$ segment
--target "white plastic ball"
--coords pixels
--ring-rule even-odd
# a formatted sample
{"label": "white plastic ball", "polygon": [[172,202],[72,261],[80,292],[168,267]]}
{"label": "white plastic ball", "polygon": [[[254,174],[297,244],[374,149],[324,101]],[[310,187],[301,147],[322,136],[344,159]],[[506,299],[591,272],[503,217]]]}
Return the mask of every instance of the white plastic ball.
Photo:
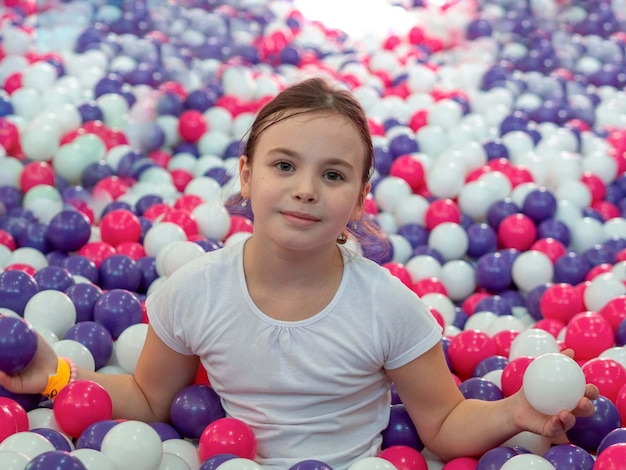
{"label": "white plastic ball", "polygon": [[522,454],[514,456],[505,462],[500,468],[500,470],[557,470],[546,458],[530,453],[528,454]]}
{"label": "white plastic ball", "polygon": [[393,254],[392,258],[392,262],[404,264],[411,256],[413,251],[412,247],[410,243],[406,238],[401,235],[395,233],[391,233],[387,235],[391,245]]}
{"label": "white plastic ball", "polygon": [[164,456],[167,454],[173,454],[184,460],[192,470],[199,468],[202,463],[200,460],[197,447],[190,441],[183,439],[169,439],[164,441],[162,445]]}
{"label": "white plastic ball", "polygon": [[528,182],[526,183],[522,183],[515,187],[512,191],[510,196],[513,202],[519,207],[523,207],[523,203],[528,194],[534,190],[539,189],[539,184],[532,182]]}
{"label": "white plastic ball", "polygon": [[357,461],[349,466],[347,470],[395,470],[396,467],[389,461],[379,457],[367,457]]}
{"label": "white plastic ball", "polygon": [[454,303],[445,295],[438,293],[429,293],[422,296],[421,299],[426,305],[433,308],[439,312],[443,319],[446,325],[453,325],[456,316]]}
{"label": "white plastic ball", "polygon": [[474,267],[468,262],[462,259],[457,259],[445,262],[441,269],[439,276],[440,281],[444,284],[448,295],[452,301],[458,302],[466,298],[476,290],[476,280]]}
{"label": "white plastic ball", "polygon": [[523,376],[523,391],[530,404],[537,410],[544,414],[553,415],[557,414],[563,409],[570,411],[576,407],[579,400],[584,396],[586,380],[581,367],[572,359],[560,353],[552,353],[539,356],[530,363]]}
{"label": "white plastic ball", "polygon": [[443,256],[444,260],[448,261],[461,258],[466,254],[469,244],[469,239],[465,230],[461,225],[451,222],[445,222],[438,225],[431,230],[428,239],[428,246],[438,251]]}
{"label": "white plastic ball", "polygon": [[486,311],[480,311],[478,312],[474,312],[467,320],[464,326],[464,330],[476,330],[487,333],[490,330],[491,326],[498,316],[498,315],[492,312]]}
{"label": "white plastic ball", "polygon": [[436,157],[447,148],[446,139],[446,133],[443,128],[436,126],[425,125],[416,132],[416,141],[417,141],[421,152],[433,157]]}
{"label": "white plastic ball", "polygon": [[233,458],[228,460],[227,460],[218,466],[216,470],[261,470],[264,468],[254,461],[249,459],[241,458]]}
{"label": "white plastic ball", "polygon": [[155,260],[157,273],[162,276],[169,276],[179,268],[190,261],[203,255],[204,251],[201,246],[196,243],[184,240],[175,241],[168,245],[158,253]]}
{"label": "white plastic ball", "polygon": [[583,183],[579,180],[567,180],[560,183],[554,194],[557,200],[565,200],[570,202],[580,209],[584,209],[590,206],[592,201],[592,196],[588,186]]}
{"label": "white plastic ball", "polygon": [[125,328],[114,343],[114,351],[116,362],[123,368],[126,373],[133,374],[140,356],[147,335],[148,325],[143,323],[139,323]]}
{"label": "white plastic ball", "polygon": [[502,389],[502,380],[503,370],[499,369],[498,370],[494,370],[487,373],[483,376],[483,378],[490,381],[495,384],[498,388]]}
{"label": "white plastic ball", "polygon": [[22,470],[26,467],[30,460],[29,457],[22,453],[15,451],[0,451],[0,467],[4,470]]}
{"label": "white plastic ball", "polygon": [[502,446],[511,447],[520,447],[528,450],[535,455],[543,455],[551,446],[550,440],[544,436],[528,431],[522,431],[509,439],[502,444]]}
{"label": "white plastic ball", "polygon": [[524,331],[527,327],[522,320],[513,315],[499,315],[491,325],[487,333],[492,336],[502,331],[510,330],[519,332]]}
{"label": "white plastic ball", "polygon": [[58,356],[63,357],[67,357],[73,360],[78,367],[91,371],[95,371],[95,360],[92,354],[88,348],[78,341],[67,339],[61,339],[51,346]]}
{"label": "white plastic ball", "polygon": [[191,470],[191,468],[185,460],[180,457],[176,455],[167,453],[163,453],[161,461],[158,470]]}
{"label": "white plastic ball", "polygon": [[35,248],[27,247],[19,247],[12,251],[7,261],[7,265],[14,264],[22,264],[27,265],[33,268],[37,271],[49,265],[48,262],[44,254]]}
{"label": "white plastic ball", "polygon": [[608,272],[594,277],[586,288],[583,297],[585,306],[588,310],[598,312],[612,299],[626,294],[626,287],[622,281],[615,274]]}
{"label": "white plastic ball", "polygon": [[74,450],[69,453],[79,460],[89,470],[116,470],[116,468],[112,461],[104,454],[96,450],[87,447]]}
{"label": "white plastic ball", "polygon": [[224,239],[230,230],[231,224],[230,215],[222,203],[212,201],[201,203],[192,210],[192,214],[198,224],[199,232],[204,236],[211,239],[220,240]]}
{"label": "white plastic ball", "polygon": [[443,99],[434,104],[428,112],[428,124],[440,127],[446,129],[458,124],[463,114],[463,111],[459,103],[450,99]]}
{"label": "white plastic ball", "polygon": [[512,271],[512,278],[517,287],[522,291],[529,292],[534,288],[538,286],[552,281],[554,274],[554,267],[549,257],[540,251],[529,250],[519,254],[513,262]]}
{"label": "white plastic ball", "polygon": [[411,194],[401,199],[396,206],[393,212],[397,226],[400,227],[409,223],[421,225],[425,225],[424,221],[425,214],[429,206],[428,200],[422,196],[415,194]]}
{"label": "white plastic ball", "polygon": [[186,185],[184,192],[187,195],[197,195],[205,201],[214,201],[221,202],[222,198],[222,190],[220,184],[214,179],[209,177],[201,176],[193,179]]}
{"label": "white plastic ball", "polygon": [[478,182],[485,183],[492,193],[493,197],[493,200],[503,199],[509,196],[513,189],[511,182],[501,171],[490,171],[480,176],[477,180]]}
{"label": "white plastic ball", "polygon": [[43,453],[56,450],[50,441],[40,434],[26,431],[27,432],[18,432],[7,437],[0,444],[0,453],[6,451],[13,452],[17,452],[26,456],[30,460]]}
{"label": "white plastic ball", "polygon": [[76,322],[77,313],[74,304],[68,295],[61,291],[53,290],[44,290],[36,293],[29,299],[24,308],[24,318],[33,325],[42,326],[53,332],[56,336],[60,338],[64,337],[66,333]]}
{"label": "white plastic ball", "polygon": [[620,364],[626,369],[626,347],[622,346],[617,346],[608,349],[602,352],[599,356],[601,358],[605,358],[614,360]]}
{"label": "white plastic ball", "polygon": [[476,222],[481,222],[485,220],[488,210],[495,200],[494,195],[485,181],[473,181],[464,185],[461,189],[459,193],[457,202],[460,210],[472,218]]}
{"label": "white plastic ball", "polygon": [[160,222],[153,225],[146,233],[144,237],[144,248],[148,256],[156,257],[161,250],[168,245],[176,241],[186,241],[187,237],[183,229],[179,225],[169,222]]}
{"label": "white plastic ball", "polygon": [[152,470],[159,467],[163,452],[161,439],[156,430],[149,425],[139,421],[129,420],[117,424],[106,433],[102,442],[101,448],[101,452],[107,456],[117,468],[132,468],[135,470]]}
{"label": "white plastic ball", "polygon": [[382,179],[376,186],[374,193],[375,200],[379,208],[384,211],[393,212],[394,210],[402,199],[412,194],[411,188],[405,180],[398,177],[390,176]]}
{"label": "white plastic ball", "polygon": [[597,244],[604,242],[604,235],[602,223],[596,219],[591,217],[583,217],[575,222],[570,229],[571,240],[570,244],[573,249],[581,253]]}
{"label": "white plastic ball", "polygon": [[412,281],[416,282],[421,279],[433,277],[440,279],[441,278],[442,266],[440,262],[434,257],[427,255],[419,255],[411,258],[405,263],[405,267],[411,276]]}
{"label": "white plastic ball", "polygon": [[548,332],[540,329],[533,328],[520,332],[511,343],[509,355],[509,359],[512,360],[522,356],[537,357],[549,353],[559,353],[559,347],[555,338]]}
{"label": "white plastic ball", "polygon": [[463,166],[449,162],[446,164],[435,164],[426,176],[426,184],[429,191],[433,196],[440,198],[456,198],[464,184],[465,174]]}
{"label": "white plastic ball", "polygon": [[233,118],[228,110],[219,106],[215,106],[206,110],[203,115],[207,123],[208,128],[212,131],[219,131],[231,136],[231,130]]}
{"label": "white plastic ball", "polygon": [[16,158],[8,156],[3,156],[0,160],[0,186],[6,186],[16,188],[20,188],[19,179],[25,165]]}
{"label": "white plastic ball", "polygon": [[507,148],[510,158],[513,163],[517,163],[519,157],[526,155],[534,149],[534,142],[528,133],[521,131],[511,131],[502,136],[501,138],[503,145]]}
{"label": "white plastic ball", "polygon": [[557,208],[553,218],[562,222],[571,230],[578,222],[582,217],[582,212],[580,208],[575,204],[567,200],[557,200]]}
{"label": "white plastic ball", "polygon": [[29,429],[46,428],[53,429],[57,431],[62,433],[62,432],[54,416],[53,410],[48,408],[40,407],[31,410],[27,412],[27,415],[29,423]]}

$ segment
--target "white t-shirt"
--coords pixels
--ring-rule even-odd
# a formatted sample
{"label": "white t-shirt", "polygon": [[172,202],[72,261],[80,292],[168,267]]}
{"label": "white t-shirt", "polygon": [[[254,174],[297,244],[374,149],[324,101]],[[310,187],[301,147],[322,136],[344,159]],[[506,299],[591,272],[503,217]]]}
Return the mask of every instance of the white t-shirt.
{"label": "white t-shirt", "polygon": [[303,321],[289,322],[273,320],[257,308],[248,292],[243,269],[243,241],[209,253],[177,269],[164,284],[147,298],[147,310],[152,327],[164,343],[179,353],[197,355],[206,369],[211,385],[221,398],[227,415],[244,421],[254,430],[258,445],[256,461],[267,468],[284,470],[303,460],[314,459],[323,461],[336,470],[346,468],[355,461],[379,453],[382,439],[381,432],[387,427],[390,414],[390,381],[384,370],[401,367],[433,347],[441,339],[441,328],[419,298],[386,269],[342,247],[344,270],[340,285],[334,297],[321,312]]}

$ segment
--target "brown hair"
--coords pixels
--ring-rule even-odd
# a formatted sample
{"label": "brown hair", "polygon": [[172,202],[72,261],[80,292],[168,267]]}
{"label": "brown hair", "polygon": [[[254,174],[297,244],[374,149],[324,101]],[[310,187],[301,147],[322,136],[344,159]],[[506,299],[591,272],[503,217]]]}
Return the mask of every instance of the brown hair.
{"label": "brown hair", "polygon": [[[374,170],[374,151],[368,122],[363,109],[355,98],[348,90],[334,86],[323,78],[310,78],[286,88],[260,110],[248,133],[248,137],[242,152],[248,157],[248,164],[252,164],[255,149],[261,134],[273,125],[295,115],[322,112],[338,114],[347,118],[358,132],[365,150],[363,170],[361,177],[362,188],[369,182]],[[362,211],[360,220],[356,223],[350,222],[344,231],[351,234],[361,243],[370,240],[372,234],[377,241],[384,237],[378,225],[372,220],[371,216]],[[240,195],[233,200],[229,201],[227,205],[229,209],[241,204],[242,198]]]}

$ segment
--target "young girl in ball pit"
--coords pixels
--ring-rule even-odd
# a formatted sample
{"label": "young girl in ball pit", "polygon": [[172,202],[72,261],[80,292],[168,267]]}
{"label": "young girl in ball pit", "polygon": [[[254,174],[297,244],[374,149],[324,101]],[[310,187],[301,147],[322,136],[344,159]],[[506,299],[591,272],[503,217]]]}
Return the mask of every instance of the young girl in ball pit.
{"label": "young girl in ball pit", "polygon": [[[578,416],[591,416],[597,389],[590,384],[575,410],[548,417],[532,408],[521,392],[497,401],[465,400],[450,373],[442,350],[441,328],[419,298],[387,270],[358,253],[359,234],[371,236],[376,227],[363,209],[373,165],[373,147],[364,110],[348,91],[324,79],[311,78],[285,89],[261,110],[251,128],[239,166],[242,203],[251,205],[255,228],[251,237],[208,253],[178,269],[145,301],[150,321],[146,340],[134,375],[109,375],[78,369],[74,377],[65,359],[58,359],[50,346],[42,339],[32,364],[17,376],[0,375],[0,384],[15,393],[53,393],[74,378],[92,380],[102,385],[112,397],[114,417],[146,421],[168,421],[170,405],[177,392],[194,382],[199,365],[203,366],[228,415],[249,424],[257,439],[257,462],[267,468],[286,469],[305,459],[321,460],[337,470],[381,451],[382,436],[390,417],[390,387],[393,382],[426,448],[446,461],[461,456],[478,456],[525,430],[554,439],[562,438]],[[344,244],[351,236],[356,242]]]}

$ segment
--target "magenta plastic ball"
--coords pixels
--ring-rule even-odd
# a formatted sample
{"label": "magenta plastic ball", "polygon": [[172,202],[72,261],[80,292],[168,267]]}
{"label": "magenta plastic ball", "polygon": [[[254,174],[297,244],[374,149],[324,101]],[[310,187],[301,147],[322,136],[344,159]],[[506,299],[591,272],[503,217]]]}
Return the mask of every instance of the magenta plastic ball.
{"label": "magenta plastic ball", "polygon": [[37,337],[33,329],[26,321],[19,318],[4,316],[0,316],[0,369],[10,375],[16,374],[27,368],[33,359],[37,350]]}
{"label": "magenta plastic ball", "polygon": [[220,398],[212,388],[206,385],[194,384],[183,389],[176,395],[170,406],[170,416],[173,426],[185,437],[193,439],[199,439],[206,427],[215,420],[225,417],[225,412],[221,404]]}

